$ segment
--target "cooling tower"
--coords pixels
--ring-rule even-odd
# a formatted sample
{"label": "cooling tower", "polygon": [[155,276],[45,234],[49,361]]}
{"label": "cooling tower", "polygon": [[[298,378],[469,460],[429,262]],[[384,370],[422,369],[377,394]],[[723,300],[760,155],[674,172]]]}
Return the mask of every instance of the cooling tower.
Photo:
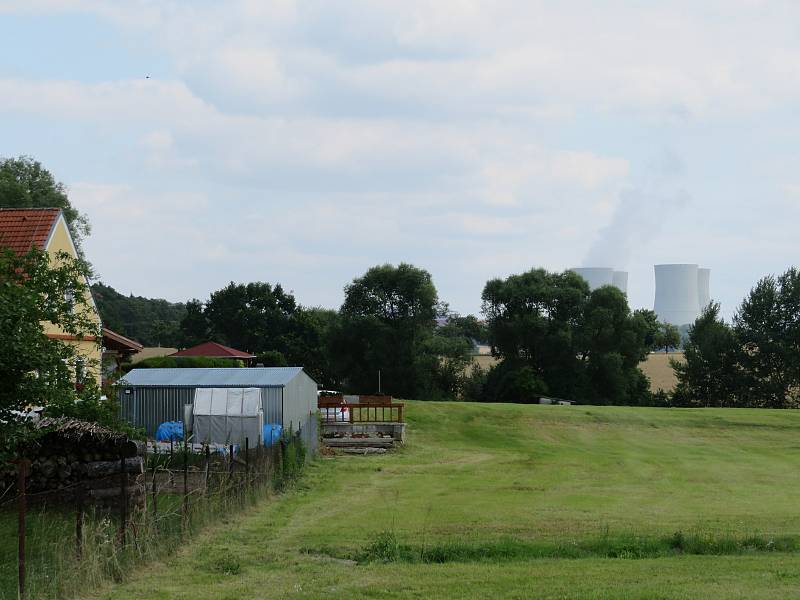
{"label": "cooling tower", "polygon": [[660,320],[677,326],[694,323],[700,312],[698,285],[698,264],[662,264],[655,266],[655,277],[656,285],[654,309]]}
{"label": "cooling tower", "polygon": [[614,270],[611,268],[587,267],[582,267],[580,268],[572,268],[571,271],[579,275],[585,279],[589,285],[590,289],[593,290],[606,285],[613,285]]}
{"label": "cooling tower", "polygon": [[623,293],[627,294],[628,277],[628,273],[624,271],[614,271],[612,278],[612,284],[623,292]]}
{"label": "cooling tower", "polygon": [[711,303],[710,288],[710,269],[706,268],[698,268],[698,297],[699,309],[701,312]]}

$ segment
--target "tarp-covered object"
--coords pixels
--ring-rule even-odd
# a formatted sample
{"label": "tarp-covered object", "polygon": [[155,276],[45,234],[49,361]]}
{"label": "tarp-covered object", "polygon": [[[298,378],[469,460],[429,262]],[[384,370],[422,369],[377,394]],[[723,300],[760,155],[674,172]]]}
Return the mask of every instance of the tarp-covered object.
{"label": "tarp-covered object", "polygon": [[156,432],[155,437],[157,441],[166,442],[171,441],[182,441],[184,438],[184,432],[183,423],[179,421],[169,421],[160,424]]}
{"label": "tarp-covered object", "polygon": [[244,444],[246,437],[252,448],[261,442],[263,419],[261,392],[260,388],[197,388],[195,392],[193,407],[193,441],[201,443]]}
{"label": "tarp-covered object", "polygon": [[282,434],[282,426],[279,424],[268,424],[263,425],[263,442],[266,447],[270,447],[277,443],[280,439]]}

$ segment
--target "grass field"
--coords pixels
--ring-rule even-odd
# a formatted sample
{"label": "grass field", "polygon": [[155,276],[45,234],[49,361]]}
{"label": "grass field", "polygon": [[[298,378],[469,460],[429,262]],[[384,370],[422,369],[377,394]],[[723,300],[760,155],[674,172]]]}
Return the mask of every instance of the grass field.
{"label": "grass field", "polygon": [[322,458],[313,465],[298,489],[238,516],[225,518],[169,560],[142,571],[125,584],[102,590],[96,597],[110,599],[163,597],[192,599],[365,597],[396,598],[800,598],[800,412],[720,409],[692,410],[612,407],[492,405],[408,402],[409,438],[407,448],[390,456]]}

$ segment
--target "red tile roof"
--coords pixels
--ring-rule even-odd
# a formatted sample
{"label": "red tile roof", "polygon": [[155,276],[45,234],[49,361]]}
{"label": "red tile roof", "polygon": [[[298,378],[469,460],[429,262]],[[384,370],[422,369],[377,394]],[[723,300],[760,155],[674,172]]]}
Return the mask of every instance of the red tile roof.
{"label": "red tile roof", "polygon": [[170,355],[178,357],[183,356],[200,356],[212,358],[226,358],[249,359],[255,358],[255,355],[231,348],[215,342],[206,342],[196,346],[176,352]]}
{"label": "red tile roof", "polygon": [[25,254],[33,247],[44,250],[51,232],[61,213],[60,209],[56,208],[36,209],[15,209],[1,208],[0,213],[0,247],[7,247],[19,255]]}

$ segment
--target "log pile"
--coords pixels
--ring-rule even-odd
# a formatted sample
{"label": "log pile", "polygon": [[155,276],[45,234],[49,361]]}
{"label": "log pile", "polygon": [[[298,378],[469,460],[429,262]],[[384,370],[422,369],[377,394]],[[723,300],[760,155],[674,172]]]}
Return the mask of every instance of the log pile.
{"label": "log pile", "polygon": [[[131,440],[126,436],[91,423],[68,419],[42,419],[37,425],[41,433],[36,439],[20,449],[20,455],[30,461],[26,486],[32,500],[40,499],[49,502],[73,503],[80,497],[86,506],[108,507],[119,506],[127,496],[128,507],[143,506],[145,496],[144,467],[144,444]],[[0,474],[0,496],[7,488],[16,486],[16,475],[12,470]],[[124,479],[122,473],[124,460]]]}

